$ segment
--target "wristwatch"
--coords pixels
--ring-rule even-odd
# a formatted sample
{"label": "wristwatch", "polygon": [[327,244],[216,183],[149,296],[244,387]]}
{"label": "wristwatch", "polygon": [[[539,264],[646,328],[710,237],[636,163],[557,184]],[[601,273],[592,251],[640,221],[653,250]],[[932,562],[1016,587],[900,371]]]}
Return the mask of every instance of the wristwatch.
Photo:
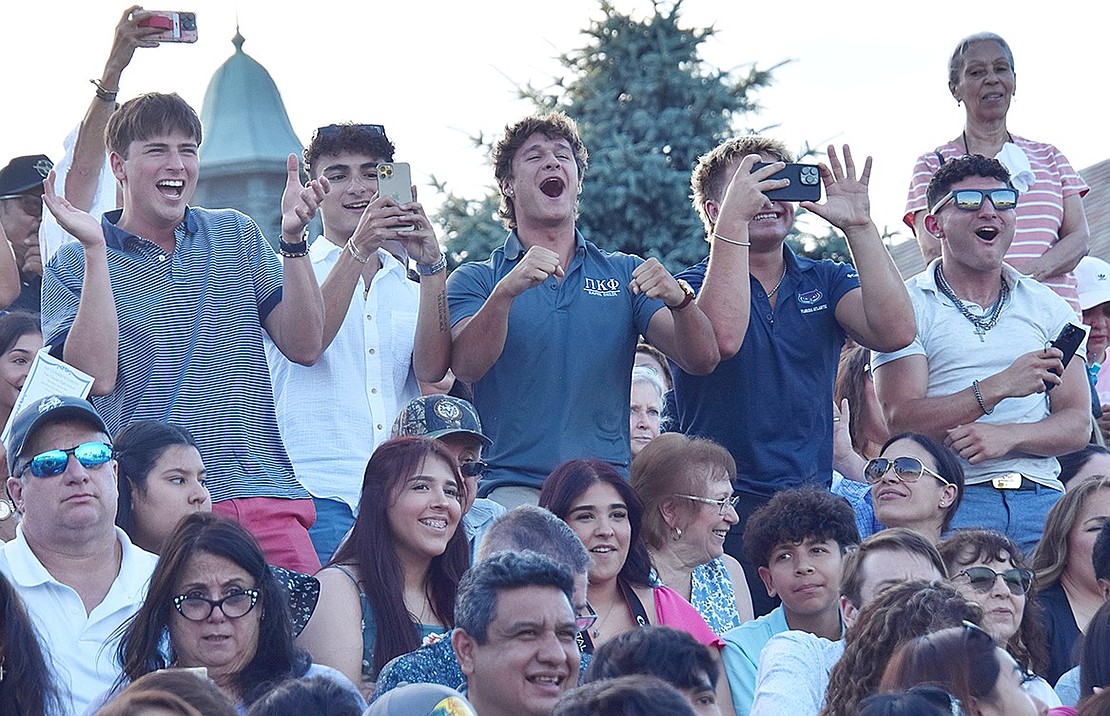
{"label": "wristwatch", "polygon": [[696,294],[694,290],[687,281],[678,278],[677,282],[679,286],[683,291],[685,295],[684,301],[675,306],[668,306],[669,309],[673,311],[680,311],[684,309],[696,298]]}

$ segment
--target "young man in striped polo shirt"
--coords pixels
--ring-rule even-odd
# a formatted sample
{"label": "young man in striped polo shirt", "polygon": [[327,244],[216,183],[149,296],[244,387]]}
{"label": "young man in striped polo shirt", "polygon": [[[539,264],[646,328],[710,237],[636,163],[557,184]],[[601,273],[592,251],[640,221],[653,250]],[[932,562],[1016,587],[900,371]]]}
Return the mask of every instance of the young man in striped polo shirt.
{"label": "young man in striped polo shirt", "polygon": [[187,426],[196,437],[206,466],[215,511],[238,518],[256,535],[273,564],[310,573],[320,566],[306,531],[315,518],[312,501],[296,479],[279,435],[262,340],[264,330],[289,359],[310,365],[322,352],[324,306],[301,235],[327,190],[326,179],[300,186],[296,157],[288,158],[288,183],[282,198],[282,266],[254,222],[237,211],[188,207],[198,180],[201,127],[196,111],[175,94],[150,93],[124,103],[113,116],[105,133],[112,168],[123,189],[123,209],[106,213],[100,223],[64,202],[50,202],[62,226],[83,240],[63,246],[49,264],[43,286],[43,335],[55,355],[95,377],[92,400],[112,433],[139,419],[169,420]]}

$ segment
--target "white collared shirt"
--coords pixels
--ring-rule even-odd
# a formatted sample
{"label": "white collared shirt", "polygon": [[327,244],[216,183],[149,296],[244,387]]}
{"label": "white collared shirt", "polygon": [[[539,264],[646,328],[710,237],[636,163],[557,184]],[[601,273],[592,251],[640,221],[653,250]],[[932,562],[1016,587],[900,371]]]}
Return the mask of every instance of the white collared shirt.
{"label": "white collared shirt", "polygon": [[144,599],[158,557],[133,545],[124,531],[116,527],[115,534],[121,545],[121,568],[104,599],[90,613],[86,611],[80,595],[71,587],[56,581],[36,557],[25,539],[21,524],[14,539],[0,547],[0,573],[8,579],[23,600],[60,693],[65,714],[83,713],[94,699],[111,687],[122,671],[116,655],[119,639],[112,634],[136,612]]}
{"label": "white collared shirt", "polygon": [[[376,254],[382,265],[374,276],[368,290],[360,278],[343,322],[334,340],[313,367],[303,366],[287,360],[267,337],[265,342],[280,430],[297,478],[314,497],[340,499],[356,510],[366,465],[375,447],[388,439],[393,422],[405,405],[421,393],[411,365],[419,303],[419,284],[408,279],[405,267],[386,251],[380,248]],[[310,247],[309,254],[317,281],[322,284],[344,250],[321,236]]]}

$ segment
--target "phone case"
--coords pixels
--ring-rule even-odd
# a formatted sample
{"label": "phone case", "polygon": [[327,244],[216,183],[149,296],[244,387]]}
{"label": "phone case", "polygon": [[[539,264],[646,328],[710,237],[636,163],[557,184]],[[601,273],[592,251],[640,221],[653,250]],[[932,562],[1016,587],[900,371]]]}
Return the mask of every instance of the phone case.
{"label": "phone case", "polygon": [[[766,192],[765,194],[770,200],[795,202],[804,201],[819,201],[821,196],[821,183],[818,165],[809,164],[788,163],[783,170],[774,174],[771,178],[776,179],[786,178],[791,182],[787,187]],[[764,162],[758,162],[753,167],[752,172],[768,164]]]}
{"label": "phone case", "polygon": [[[1082,328],[1068,322],[1062,329],[1060,333],[1055,340],[1051,343],[1051,347],[1055,347],[1062,351],[1063,355],[1062,362],[1065,369],[1077,350],[1086,334],[1086,331]],[[1051,390],[1055,385],[1045,381],[1046,391]]]}
{"label": "phone case", "polygon": [[160,11],[150,11],[152,16],[139,22],[139,27],[157,27],[163,31],[158,34],[149,37],[162,42],[194,43],[198,38],[196,19],[196,14],[192,12]]}
{"label": "phone case", "polygon": [[[378,195],[392,197],[399,205],[413,202],[410,164],[402,162],[377,164]],[[399,231],[413,231],[413,226],[399,227]]]}

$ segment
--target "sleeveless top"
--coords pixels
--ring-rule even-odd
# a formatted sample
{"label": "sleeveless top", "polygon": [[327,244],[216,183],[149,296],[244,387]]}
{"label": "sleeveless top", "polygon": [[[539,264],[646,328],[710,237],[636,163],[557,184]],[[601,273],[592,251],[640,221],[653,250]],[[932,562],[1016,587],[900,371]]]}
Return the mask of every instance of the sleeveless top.
{"label": "sleeveless top", "polygon": [[[350,579],[355,585],[359,595],[362,617],[361,627],[363,640],[362,675],[367,681],[376,681],[378,674],[374,664],[374,649],[377,631],[373,609],[357,577],[348,569],[341,565],[333,565]],[[438,625],[431,625],[421,624],[413,626],[419,626],[420,638],[422,642],[433,634],[437,634],[450,630]]]}
{"label": "sleeveless top", "polygon": [[733,585],[722,556],[694,568],[691,575],[691,595],[690,602],[707,623],[714,633],[721,635],[730,629],[742,625],[737,610]]}

